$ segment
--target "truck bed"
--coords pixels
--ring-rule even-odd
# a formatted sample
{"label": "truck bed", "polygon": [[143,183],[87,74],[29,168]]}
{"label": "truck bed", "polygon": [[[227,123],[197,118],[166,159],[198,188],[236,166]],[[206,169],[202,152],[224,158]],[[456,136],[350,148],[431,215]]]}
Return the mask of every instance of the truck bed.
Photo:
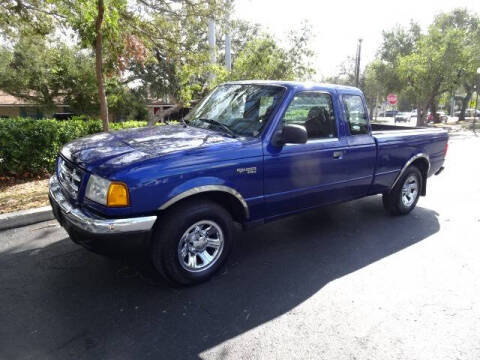
{"label": "truck bed", "polygon": [[445,149],[448,138],[448,133],[443,129],[439,128],[435,128],[400,126],[377,124],[371,123],[372,133],[377,145],[377,163],[375,173],[375,184],[385,186],[392,183],[408,159],[417,154],[423,154],[429,158],[430,165],[428,175],[432,175],[442,166],[445,155]]}

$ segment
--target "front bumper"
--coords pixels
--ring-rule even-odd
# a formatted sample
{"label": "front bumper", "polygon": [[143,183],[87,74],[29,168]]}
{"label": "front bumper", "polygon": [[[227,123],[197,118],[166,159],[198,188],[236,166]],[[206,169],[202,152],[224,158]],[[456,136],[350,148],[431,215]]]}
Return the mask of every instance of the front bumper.
{"label": "front bumper", "polygon": [[110,235],[119,235],[133,233],[150,232],[158,216],[149,216],[129,218],[113,219],[103,218],[75,207],[65,198],[61,191],[59,183],[56,174],[50,178],[49,187],[49,196],[55,216],[62,226],[64,226],[69,232],[73,231],[81,233],[85,235],[101,236]]}

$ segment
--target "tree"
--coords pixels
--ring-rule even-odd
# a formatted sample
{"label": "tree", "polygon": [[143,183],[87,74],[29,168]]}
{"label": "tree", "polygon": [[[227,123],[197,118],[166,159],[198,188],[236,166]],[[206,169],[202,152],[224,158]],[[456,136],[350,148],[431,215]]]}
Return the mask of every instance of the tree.
{"label": "tree", "polygon": [[[57,41],[48,41],[39,36],[22,37],[11,49],[5,46],[0,49],[0,89],[14,96],[24,99],[41,106],[48,111],[56,108],[55,104],[59,102],[68,105],[71,112],[79,114],[92,115],[98,114],[99,107],[95,71],[95,60],[92,51],[69,47]],[[109,77],[106,82],[105,89],[110,111],[116,116],[146,119],[145,94],[135,90],[130,89],[119,81],[118,77]]]}
{"label": "tree", "polygon": [[451,29],[444,31],[435,26],[431,26],[427,34],[420,37],[417,43],[417,50],[413,53],[399,58],[398,75],[400,79],[406,86],[406,90],[414,93],[417,107],[417,125],[424,125],[428,108],[432,107],[432,113],[436,113],[435,105],[438,97],[448,90],[452,84],[458,83],[459,76],[458,67],[462,62],[465,55],[463,47],[463,39],[461,30],[455,29]]}
{"label": "tree", "polygon": [[146,106],[147,96],[141,88],[135,89],[131,89],[123,84],[116,78],[113,77],[111,78],[107,78],[106,83],[106,91],[109,107],[109,113],[113,114],[116,120],[124,120],[128,119],[135,120],[148,120],[148,111]]}
{"label": "tree", "polygon": [[314,37],[311,26],[307,21],[301,24],[299,29],[290,31],[287,37],[288,43],[288,47],[287,51],[290,64],[294,72],[295,80],[307,80],[312,78],[316,72],[311,61],[315,54],[311,47],[311,42]]}
{"label": "tree", "polygon": [[300,30],[290,32],[288,36],[288,43],[286,48],[280,46],[273,37],[267,34],[263,34],[253,39],[246,43],[242,51],[237,54],[232,71],[228,78],[234,80],[257,79],[286,80],[306,80],[311,78],[316,73],[310,62],[314,54],[310,47],[311,34],[310,27],[305,23]]}
{"label": "tree", "polygon": [[[147,49],[155,46],[162,49],[165,43],[180,45],[184,39],[180,37],[172,38],[167,26],[155,26],[162,23],[162,18],[170,20],[164,24],[188,25],[188,21],[194,17],[205,19],[221,12],[225,5],[224,1],[216,0],[205,1],[197,0],[180,1],[174,0],[157,1],[151,0],[138,0],[134,1],[120,0],[5,0],[0,6],[0,19],[6,19],[10,16],[19,21],[0,25],[8,36],[18,35],[23,25],[31,32],[45,34],[54,29],[62,28],[68,31],[73,31],[79,40],[82,47],[95,50],[95,65],[98,95],[104,130],[108,130],[108,107],[105,88],[105,78],[120,76],[132,61],[141,64],[147,60],[148,54]],[[189,69],[181,74],[186,84],[185,74],[196,70]],[[160,19],[156,23],[153,19]],[[47,23],[47,27],[41,25]]]}
{"label": "tree", "polygon": [[55,20],[59,20],[61,16],[57,14],[56,9],[54,4],[41,0],[2,0],[0,3],[0,26],[1,34],[4,39],[15,37],[17,38],[26,34],[46,35],[50,33],[54,30]]}
{"label": "tree", "polygon": [[[465,92],[465,95],[462,100],[462,105],[459,120],[465,120],[465,112],[471,99],[478,77],[476,71],[480,66],[480,18],[475,14],[470,13],[467,9],[456,9],[449,13],[441,14],[434,20],[434,25],[443,32],[445,32],[455,29],[462,31],[464,56],[460,59],[462,62],[458,64],[459,82]],[[453,97],[456,89],[453,85],[451,91]]]}
{"label": "tree", "polygon": [[[108,108],[105,94],[104,81],[104,60],[103,53],[105,45],[109,46],[109,50],[112,55],[111,59],[118,58],[125,49],[122,39],[120,20],[127,10],[127,0],[26,0],[20,1],[6,0],[0,8],[0,19],[6,19],[7,23],[1,25],[6,35],[11,37],[20,36],[25,33],[44,37],[58,28],[75,31],[84,46],[95,49],[95,65],[98,94],[98,102],[100,106],[104,130],[108,131]],[[8,20],[10,16],[14,21]]]}
{"label": "tree", "polygon": [[377,60],[367,65],[364,72],[362,76],[363,80],[363,90],[367,103],[369,107],[370,118],[373,119],[374,113],[380,98],[383,99],[386,94],[385,88],[379,77],[378,72],[379,67],[381,67],[381,62]]}
{"label": "tree", "polygon": [[150,125],[163,120],[167,116],[185,106],[189,106],[191,101],[204,95],[216,83],[207,81],[211,73],[215,74],[218,82],[226,77],[225,71],[219,64],[215,65],[210,62],[206,35],[208,3],[205,8],[193,7],[186,5],[179,7],[174,13],[157,14],[152,20],[145,32],[155,34],[146,38],[151,47],[148,58],[144,63],[132,62],[127,67],[129,75],[124,81],[130,83],[136,82],[144,93],[151,97],[159,99],[167,98],[174,105],[164,111],[160,111],[148,121]]}
{"label": "tree", "polygon": [[377,54],[377,58],[373,65],[375,69],[375,74],[377,81],[383,85],[384,91],[382,95],[385,97],[388,93],[393,92],[400,93],[405,88],[405,84],[403,83],[398,71],[399,62],[400,58],[410,55],[416,51],[418,41],[421,35],[421,30],[418,24],[412,22],[408,28],[397,26],[391,30],[382,32],[383,40]]}
{"label": "tree", "polygon": [[58,101],[71,104],[74,110],[90,113],[92,112],[92,103],[95,103],[95,81],[92,64],[94,59],[87,53],[83,53],[77,48],[70,48],[59,43],[54,46],[48,41],[39,36],[22,36],[12,49],[4,46],[0,50],[0,89],[12,95],[43,106],[48,109],[53,109]]}
{"label": "tree", "polygon": [[103,73],[103,35],[102,24],[103,26],[105,7],[104,0],[97,0],[97,14],[95,24],[95,68],[97,83],[99,97],[101,117],[104,131],[109,131],[108,121],[109,123],[108,112],[108,108],[107,101],[105,93]]}
{"label": "tree", "polygon": [[[338,65],[338,69],[337,74],[323,78],[323,82],[336,84],[350,86],[355,86],[355,57],[349,56]],[[360,80],[362,77],[360,75]]]}
{"label": "tree", "polygon": [[230,78],[234,80],[259,79],[288,80],[293,80],[295,77],[294,69],[290,66],[291,64],[288,58],[288,52],[277,45],[275,41],[271,36],[264,36],[250,40],[242,51],[236,57]]}
{"label": "tree", "polygon": [[109,75],[117,69],[120,63],[120,59],[127,53],[127,44],[125,40],[131,33],[131,27],[127,25],[129,21],[136,21],[136,17],[128,13],[127,4],[127,0],[85,0],[81,1],[69,0],[55,0],[56,8],[56,12],[62,16],[64,21],[59,22],[62,26],[73,30],[78,36],[82,47],[93,49],[95,56],[95,70],[100,111],[104,131],[108,131],[109,127],[108,105],[105,88],[105,75]]}
{"label": "tree", "polygon": [[379,59],[387,63],[395,64],[398,61],[399,57],[406,56],[415,52],[419,38],[421,37],[421,29],[419,25],[413,22],[412,21],[407,29],[400,26],[397,26],[391,30],[382,32],[383,40],[378,52]]}
{"label": "tree", "polygon": [[[219,82],[229,80],[259,78],[282,79],[301,79],[309,76],[313,71],[307,61],[310,56],[310,51],[307,45],[310,35],[306,27],[289,35],[291,47],[281,48],[272,37],[264,34],[258,35],[258,26],[241,21],[234,21],[230,26],[234,56],[233,71],[229,75],[224,68],[223,54],[216,65],[210,63],[206,29],[208,18],[197,15],[197,10],[186,6],[177,10],[175,17],[170,14],[158,15],[154,18],[152,24],[163,37],[154,39],[150,58],[143,65],[132,63],[128,70],[130,75],[127,81],[139,81],[146,94],[158,98],[166,98],[175,105],[164,111],[160,111],[150,122],[163,121],[164,117],[184,106],[189,106],[194,99],[200,98]],[[222,48],[226,24],[220,8],[217,17],[218,33],[217,48]],[[213,72],[215,80],[212,82],[209,78]],[[181,16],[184,21],[179,22],[177,16]]]}
{"label": "tree", "polygon": [[218,27],[217,36],[217,47],[219,50],[219,64],[225,64],[225,54],[223,50],[225,47],[225,37],[227,29],[229,29],[231,44],[231,52],[233,57],[241,53],[248,42],[261,36],[261,28],[259,24],[254,24],[244,20],[236,19],[231,20],[228,25],[224,18],[217,22]]}

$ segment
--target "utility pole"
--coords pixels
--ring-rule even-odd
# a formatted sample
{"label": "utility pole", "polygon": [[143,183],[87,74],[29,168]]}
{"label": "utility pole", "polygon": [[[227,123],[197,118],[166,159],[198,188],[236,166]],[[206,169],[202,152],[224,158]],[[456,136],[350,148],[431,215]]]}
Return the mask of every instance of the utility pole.
{"label": "utility pole", "polygon": [[[216,64],[216,43],[215,24],[215,20],[214,18],[210,18],[208,24],[208,40],[210,56],[210,60],[211,64]],[[210,80],[213,81],[214,77],[214,73],[210,73]]]}
{"label": "utility pole", "polygon": [[[230,9],[228,9],[226,15],[226,26],[227,26],[225,38],[225,61],[226,69],[229,73],[230,72],[232,67],[231,54],[231,47],[230,26]],[[231,0],[225,0],[226,2],[227,7],[231,6]]]}
{"label": "utility pole", "polygon": [[358,39],[357,52],[356,56],[355,73],[355,87],[359,87],[360,66],[361,60],[361,50],[362,38]]}

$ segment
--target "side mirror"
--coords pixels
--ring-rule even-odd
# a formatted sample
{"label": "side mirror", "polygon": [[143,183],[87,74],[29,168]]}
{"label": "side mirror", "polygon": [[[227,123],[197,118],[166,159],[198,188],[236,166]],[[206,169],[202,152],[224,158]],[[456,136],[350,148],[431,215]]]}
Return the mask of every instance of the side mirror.
{"label": "side mirror", "polygon": [[304,126],[298,125],[290,124],[284,126],[282,131],[280,131],[275,135],[273,143],[277,146],[281,146],[288,143],[295,144],[303,144],[307,142],[308,136],[307,132]]}

